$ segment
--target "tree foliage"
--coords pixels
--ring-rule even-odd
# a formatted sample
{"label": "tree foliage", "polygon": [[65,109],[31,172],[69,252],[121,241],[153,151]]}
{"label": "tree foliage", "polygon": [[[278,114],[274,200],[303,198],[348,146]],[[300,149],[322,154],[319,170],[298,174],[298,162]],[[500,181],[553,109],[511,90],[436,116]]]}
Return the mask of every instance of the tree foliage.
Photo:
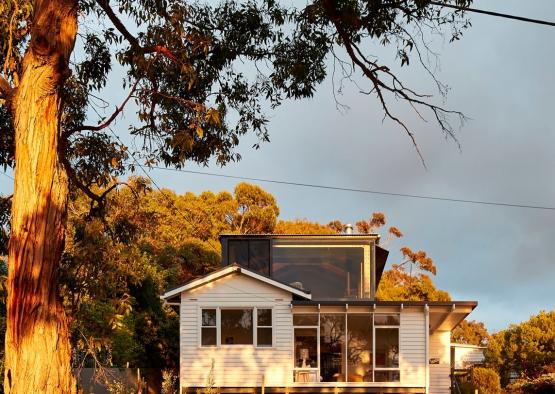
{"label": "tree foliage", "polygon": [[177,319],[171,308],[162,305],[159,296],[164,290],[213,271],[220,265],[219,233],[272,231],[279,211],[274,197],[256,185],[238,184],[233,194],[226,192],[176,195],[172,190],[153,190],[149,181],[142,178],[131,178],[107,197],[102,216],[91,215],[89,201],[83,193],[76,193],[70,203],[67,240],[62,267],[62,292],[71,322],[72,338],[80,357],[76,362],[86,365],[109,365],[124,366],[127,362],[136,367],[177,367],[178,338]]}
{"label": "tree foliage", "polygon": [[555,366],[555,311],[541,311],[540,313],[531,317],[528,321],[511,325],[506,329],[492,335],[488,342],[486,353],[486,362],[498,371],[504,385],[508,383],[511,373],[526,379],[537,378],[548,368]]}
{"label": "tree foliage", "polygon": [[381,300],[396,301],[448,301],[451,299],[449,293],[443,290],[437,289],[429,275],[422,273],[414,275],[408,273],[403,269],[398,267],[394,267],[384,272],[380,281],[377,292],[376,297]]}
{"label": "tree foliage", "polygon": [[274,230],[275,234],[332,234],[338,232],[337,227],[333,227],[329,224],[326,225],[315,222],[310,221],[306,219],[295,219],[293,220],[279,220]]}
{"label": "tree foliage", "polygon": [[[451,298],[447,292],[436,288],[428,273],[436,276],[437,270],[431,257],[429,257],[425,251],[420,250],[415,252],[407,246],[402,246],[399,250],[402,256],[402,261],[392,264],[391,269],[384,272],[378,286],[376,297],[381,300],[399,301],[408,300],[448,301]],[[373,212],[369,219],[361,220],[356,222],[356,226],[359,233],[367,234],[372,233],[377,233],[386,228],[387,220],[385,214],[381,212]],[[385,239],[382,245],[387,246],[393,241],[403,237],[403,233],[396,226],[389,226],[385,232]]]}
{"label": "tree foliage", "polygon": [[[131,152],[109,130],[130,100],[138,106],[137,119],[131,126],[130,132],[140,144],[133,154],[149,163],[182,166],[187,159],[205,164],[213,156],[220,165],[241,158],[234,150],[243,134],[254,132],[260,142],[268,141],[267,118],[263,110],[265,102],[275,109],[284,99],[311,97],[317,86],[330,72],[326,62],[334,61],[346,80],[359,71],[367,80],[370,94],[375,96],[388,117],[401,124],[412,137],[412,132],[389,110],[388,97],[402,99],[415,107],[429,108],[443,131],[454,137],[448,118],[451,112],[431,103],[428,95],[419,94],[404,85],[387,66],[368,54],[367,47],[381,45],[393,48],[401,65],[409,65],[412,58],[422,63],[442,93],[444,89],[423,59],[433,54],[425,39],[426,32],[448,31],[451,40],[458,40],[470,23],[463,13],[430,5],[428,1],[340,1],[316,0],[298,8],[285,6],[272,0],[240,2],[228,0],[217,3],[171,1],[155,2],[79,0],[80,17],[77,44],[79,55],[72,64],[64,85],[63,129],[65,162],[74,182],[88,188],[92,185],[107,186],[113,177],[136,164],[128,160]],[[2,39],[0,62],[3,66],[2,98],[5,105],[0,107],[1,142],[0,165],[13,166],[13,132],[10,125],[10,97],[21,79],[23,55],[28,43],[34,3],[26,0],[9,0],[0,7],[0,31]],[[109,105],[102,97],[116,70],[122,68],[127,72],[122,86],[128,90],[126,99],[112,112],[106,110]],[[238,62],[248,62],[255,67],[247,71],[237,68]],[[97,123],[89,116],[94,110],[104,113]],[[469,6],[471,0],[451,0],[459,6]]]}
{"label": "tree foliage", "polygon": [[475,320],[464,320],[451,332],[451,340],[453,343],[468,344],[473,345],[482,346],[486,345],[490,336],[483,322],[479,322]]}
{"label": "tree foliage", "polygon": [[488,368],[480,367],[475,367],[471,369],[470,378],[470,384],[472,388],[468,392],[469,394],[474,393],[476,389],[479,393],[498,394],[502,393],[500,382],[500,378],[496,371],[492,369]]}
{"label": "tree foliage", "polygon": [[[266,232],[296,234],[332,234],[345,227],[338,220],[325,224],[303,220],[277,220],[279,207],[274,197],[258,186],[243,183],[236,186],[233,193],[207,191],[197,194],[188,192],[180,195],[168,189],[154,190],[149,181],[140,177],[130,179],[107,196],[103,215],[96,216],[90,212],[90,202],[83,192],[75,192],[69,206],[68,233],[62,268],[62,294],[71,325],[72,342],[77,354],[76,366],[123,366],[127,363],[136,367],[175,367],[178,359],[177,317],[172,309],[162,305],[158,295],[165,290],[217,269],[220,263],[220,248],[218,237],[220,233]],[[427,275],[411,276],[400,267],[384,272],[378,295],[383,299],[398,300],[448,300],[448,293],[437,290]]]}
{"label": "tree foliage", "polygon": [[[388,118],[398,123],[408,134],[423,161],[411,129],[391,111],[389,101],[400,98],[419,114],[427,109],[445,135],[455,138],[449,115],[463,116],[433,103],[429,96],[410,89],[384,64],[370,54],[369,44],[392,47],[402,67],[417,58],[442,92],[446,92],[424,60],[432,54],[424,34],[448,30],[452,42],[470,25],[463,12],[433,5],[427,0],[314,0],[300,7],[286,6],[273,0],[201,2],[134,0],[6,0],[0,6],[0,166],[16,168],[13,203],[14,229],[9,252],[9,276],[6,389],[16,392],[52,390],[65,393],[74,391],[69,362],[68,332],[64,310],[56,294],[65,230],[69,184],[94,202],[89,209],[92,226],[103,224],[108,194],[118,187],[114,179],[141,164],[181,167],[187,162],[224,164],[241,158],[236,149],[242,136],[253,132],[258,144],[269,140],[265,107],[276,108],[286,99],[310,97],[332,69],[326,63],[334,60],[345,80],[357,72],[364,76],[366,94],[374,96]],[[99,245],[95,256],[101,260],[106,247],[121,251],[123,260],[137,261],[137,250],[129,250],[97,235],[85,224],[75,233]],[[254,207],[264,213],[263,226],[255,229],[250,223],[251,210],[243,210],[238,231],[262,231],[275,224],[271,208]],[[137,117],[121,131],[111,129],[131,102],[135,103]],[[29,356],[37,345],[45,349],[46,361],[54,354],[55,362],[42,361],[35,367]],[[124,99],[116,107],[105,99],[107,90],[117,91],[126,90]],[[73,270],[83,266],[69,258],[65,261]],[[122,84],[114,87],[112,81],[124,72]],[[447,0],[466,7],[472,0]],[[132,281],[143,272],[128,272]],[[44,273],[45,278],[36,278],[37,269]],[[117,233],[118,227],[110,230],[123,237],[134,235]],[[205,222],[203,232],[211,231]],[[48,236],[39,233],[44,228]]]}

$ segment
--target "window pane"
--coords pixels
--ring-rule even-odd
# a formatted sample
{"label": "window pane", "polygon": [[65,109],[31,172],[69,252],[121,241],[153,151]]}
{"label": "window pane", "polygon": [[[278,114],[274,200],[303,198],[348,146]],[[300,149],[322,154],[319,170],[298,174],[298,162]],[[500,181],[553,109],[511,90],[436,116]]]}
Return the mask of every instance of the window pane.
{"label": "window pane", "polygon": [[295,368],[317,368],[317,328],[297,328],[294,330],[295,338]]}
{"label": "window pane", "polygon": [[204,346],[215,346],[216,344],[216,328],[211,328],[203,327],[201,330],[201,345]]}
{"label": "window pane", "polygon": [[272,346],[272,328],[257,328],[257,345],[260,346]]}
{"label": "window pane", "polygon": [[320,365],[322,381],[327,382],[341,382],[345,381],[345,315],[343,314],[321,314],[320,319]]}
{"label": "window pane", "polygon": [[216,309],[203,309],[202,312],[202,326],[216,326]]}
{"label": "window pane", "polygon": [[297,326],[317,326],[318,324],[318,315],[316,314],[294,314],[293,317],[293,324]]}
{"label": "window pane", "polygon": [[376,326],[385,325],[399,325],[400,323],[400,316],[397,314],[375,314],[374,317],[374,323]]}
{"label": "window pane", "polygon": [[347,326],[348,332],[347,341],[348,355],[347,359],[348,377],[348,381],[353,382],[372,382],[372,371],[372,315],[368,314],[347,314]]}
{"label": "window pane", "polygon": [[257,309],[257,325],[260,326],[271,326],[272,324],[272,310],[270,309]]}
{"label": "window pane", "polygon": [[378,382],[399,382],[400,380],[400,372],[398,371],[375,371],[375,381]]}
{"label": "window pane", "polygon": [[375,338],[376,352],[376,367],[393,368],[399,367],[399,328],[381,328],[375,330],[376,340]]}
{"label": "window pane", "polygon": [[244,267],[248,268],[248,240],[228,240],[228,264],[238,264]]}
{"label": "window pane", "polygon": [[272,278],[287,283],[300,282],[304,289],[310,290],[314,299],[353,298],[360,298],[363,291],[363,286],[361,273],[364,259],[363,247],[346,247],[314,244],[309,247],[278,244],[274,242],[272,250]]}
{"label": "window pane", "polygon": [[244,344],[253,344],[253,318],[251,309],[221,309],[221,342],[223,345]]}
{"label": "window pane", "polygon": [[250,240],[249,243],[249,268],[254,271],[266,276],[270,276],[270,245],[268,240]]}

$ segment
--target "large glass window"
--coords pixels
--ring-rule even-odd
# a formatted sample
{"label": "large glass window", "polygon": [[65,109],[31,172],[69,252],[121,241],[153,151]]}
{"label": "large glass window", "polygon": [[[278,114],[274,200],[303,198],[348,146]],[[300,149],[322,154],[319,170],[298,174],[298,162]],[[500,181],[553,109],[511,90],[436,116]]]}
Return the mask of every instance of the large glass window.
{"label": "large glass window", "polygon": [[236,345],[253,345],[254,343],[255,318],[256,320],[256,346],[261,347],[269,347],[273,346],[273,312],[271,308],[257,308],[255,315],[252,308],[203,308],[201,311],[201,321],[200,326],[201,346]]}
{"label": "large glass window", "polygon": [[237,264],[256,272],[260,273],[266,276],[270,276],[270,244],[269,240],[228,240],[228,264]]}
{"label": "large glass window", "polygon": [[372,352],[373,346],[372,314],[347,314],[347,353],[347,369],[348,381],[353,382],[372,382],[373,378],[373,356]]}
{"label": "large glass window", "polygon": [[270,250],[269,241],[265,240],[250,240],[249,243],[249,263],[248,268],[254,271],[262,274],[266,276],[270,276]]}
{"label": "large glass window", "polygon": [[252,309],[221,309],[221,345],[237,345],[246,344],[253,345],[253,313]]}
{"label": "large glass window", "polygon": [[317,337],[317,328],[294,328],[295,342],[294,344],[295,348],[295,368],[317,368],[318,364],[317,345],[318,338]]}
{"label": "large glass window", "polygon": [[399,360],[399,334],[400,314],[374,314],[375,336],[375,371],[374,380],[377,382],[391,382],[400,381]]}
{"label": "large glass window", "polygon": [[318,324],[318,314],[316,313],[309,314],[311,313],[307,314],[294,314],[293,317],[293,324],[296,326],[317,326]]}
{"label": "large glass window", "polygon": [[257,309],[257,346],[272,346],[272,341],[273,337],[272,330],[272,309]]}
{"label": "large glass window", "polygon": [[228,240],[228,264],[237,264],[248,268],[248,264],[249,256],[248,254],[249,250],[249,244],[248,240]]}
{"label": "large glass window", "polygon": [[322,381],[327,382],[345,382],[345,364],[346,360],[345,349],[345,314],[320,314],[320,370]]}
{"label": "large glass window", "polygon": [[399,368],[399,328],[386,328],[376,327],[376,368]]}
{"label": "large glass window", "polygon": [[375,373],[375,382],[399,382],[400,380],[400,371],[398,370],[376,370]]}
{"label": "large glass window", "polygon": [[201,315],[201,346],[217,346],[217,330],[216,309],[203,309]]}
{"label": "large glass window", "polygon": [[360,298],[363,294],[363,281],[364,251],[363,247],[357,247],[338,245],[322,245],[318,244],[304,245],[292,245],[275,242],[272,248],[272,278],[287,283],[299,282],[304,289],[310,290],[314,298],[326,299],[335,298]]}
{"label": "large glass window", "polygon": [[374,321],[376,326],[398,326],[400,323],[400,315],[398,314],[378,314],[378,313],[374,315]]}
{"label": "large glass window", "polygon": [[[392,314],[356,313],[301,313],[293,315],[293,322],[295,326],[295,382],[396,382],[400,382],[399,353],[399,334],[400,314]],[[319,368],[319,377],[315,377],[315,372],[309,369]]]}

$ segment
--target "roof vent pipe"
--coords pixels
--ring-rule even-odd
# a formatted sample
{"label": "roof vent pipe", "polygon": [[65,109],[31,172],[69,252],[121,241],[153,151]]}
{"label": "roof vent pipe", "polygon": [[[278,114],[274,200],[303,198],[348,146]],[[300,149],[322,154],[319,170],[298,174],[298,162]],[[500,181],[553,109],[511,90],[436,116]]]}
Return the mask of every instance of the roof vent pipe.
{"label": "roof vent pipe", "polygon": [[345,225],[345,234],[349,235],[353,234],[353,228],[352,224],[349,223]]}

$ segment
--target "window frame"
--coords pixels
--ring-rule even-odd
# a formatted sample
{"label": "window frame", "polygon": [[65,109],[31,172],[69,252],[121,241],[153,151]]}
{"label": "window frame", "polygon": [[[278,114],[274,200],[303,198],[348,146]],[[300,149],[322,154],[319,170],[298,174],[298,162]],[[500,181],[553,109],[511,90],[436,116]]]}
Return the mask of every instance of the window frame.
{"label": "window frame", "polygon": [[[225,306],[225,307],[210,305],[198,305],[198,321],[197,325],[198,339],[198,348],[230,348],[253,347],[259,349],[271,349],[275,347],[275,317],[274,306],[244,306],[240,305],[234,306]],[[251,310],[252,312],[252,332],[252,343],[248,344],[223,344],[221,341],[221,310],[244,310],[246,309]],[[202,345],[202,328],[207,326],[202,326],[202,314],[203,310],[216,310],[216,345]],[[261,326],[261,328],[271,328],[272,333],[271,335],[272,341],[271,345],[264,345],[258,346],[257,336],[258,326],[258,309],[267,309],[271,311],[271,326]],[[213,328],[215,326],[209,326],[209,328]]]}
{"label": "window frame", "polygon": [[[320,375],[320,312],[306,312],[304,313],[298,313],[301,315],[316,315],[318,318],[315,325],[296,325],[293,322],[293,371],[303,370],[307,368],[300,368],[295,365],[295,331],[297,328],[301,328],[316,329],[316,361],[317,367],[312,369],[318,369],[318,375]],[[294,312],[291,316],[295,316]],[[294,318],[291,318],[292,323]]]}
{"label": "window frame", "polygon": [[[320,346],[320,317],[322,313],[339,314],[343,315],[345,320],[345,335],[348,336],[348,314],[371,315],[372,327],[372,382],[364,382],[364,384],[385,383],[401,383],[401,355],[400,348],[401,342],[400,329],[402,325],[402,313],[398,312],[361,312],[352,312],[348,311],[342,312],[320,312],[300,312],[297,314],[313,314],[318,316],[318,326],[304,325],[297,325],[293,324],[293,343],[294,341],[296,328],[317,328],[317,354],[318,367],[317,365],[318,374],[321,375],[321,366],[320,359],[321,355]],[[376,367],[376,329],[397,329],[398,338],[399,366],[394,368]],[[375,315],[397,315],[399,323],[396,325],[375,325]],[[376,373],[381,371],[390,372],[398,372],[399,377],[399,381],[393,381],[377,382],[375,377]],[[348,363],[345,363],[345,380],[344,384],[355,384],[359,382],[348,381]],[[344,351],[346,356],[348,356],[348,341],[345,337]],[[292,363],[294,371],[303,369],[295,367],[295,357],[293,357]],[[305,383],[303,382],[294,382],[297,383]]]}
{"label": "window frame", "polygon": [[[254,330],[255,330],[253,334],[255,347],[260,348],[272,348],[274,345],[274,313],[273,308],[267,307],[269,308],[261,307],[255,307],[253,316],[254,324]],[[258,340],[258,328],[269,328],[271,331],[271,342],[269,345],[265,344],[263,345],[259,345]],[[265,310],[269,310],[271,315],[270,318],[270,326],[265,325],[259,326],[258,323],[258,309]]]}
{"label": "window frame", "polygon": [[[199,322],[200,320],[199,337],[199,346],[210,348],[217,347],[218,345],[218,336],[219,332],[218,327],[218,309],[214,307],[208,307],[200,309],[200,315]],[[215,328],[216,332],[216,343],[212,345],[205,345],[202,343],[203,333],[203,329],[206,328]],[[215,325],[213,325],[207,326],[203,325],[203,314],[204,310],[214,310],[215,312]]]}
{"label": "window frame", "polygon": [[[378,383],[397,383],[397,381],[376,382],[375,376],[376,372],[384,371],[386,372],[393,371],[397,371],[399,374],[399,384],[401,381],[401,372],[400,351],[400,347],[401,341],[400,337],[401,317],[401,313],[373,313],[373,378],[373,382]],[[376,330],[380,329],[397,329],[398,346],[398,350],[399,358],[397,367],[376,367],[376,357],[377,353],[376,348]],[[375,315],[398,315],[399,319],[399,325],[380,325],[376,326],[375,321]]]}
{"label": "window frame", "polygon": [[[250,270],[258,274],[268,277],[272,277],[273,268],[272,265],[272,240],[267,238],[258,238],[254,239],[248,238],[235,238],[233,239],[227,239],[225,247],[225,259],[226,265],[230,265],[235,263],[230,261],[230,251],[234,244],[238,244],[243,242],[246,243],[246,250],[247,256],[246,266],[237,263],[241,266]],[[256,242],[263,242],[267,243],[268,253],[268,271],[263,273],[251,267],[251,244]]]}

